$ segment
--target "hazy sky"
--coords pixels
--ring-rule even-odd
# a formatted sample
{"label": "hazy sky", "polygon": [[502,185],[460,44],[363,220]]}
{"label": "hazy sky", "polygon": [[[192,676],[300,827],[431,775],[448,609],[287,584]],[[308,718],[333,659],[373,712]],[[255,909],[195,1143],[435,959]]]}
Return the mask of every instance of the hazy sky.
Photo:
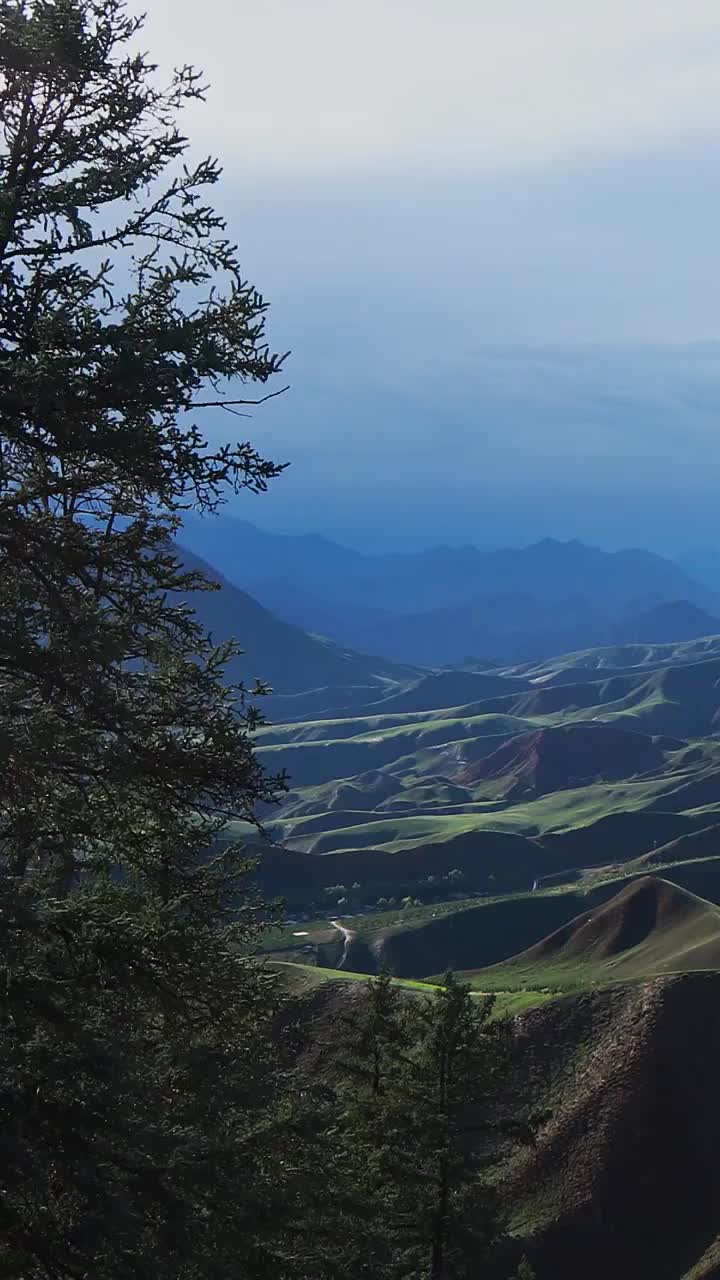
{"label": "hazy sky", "polygon": [[572,0],[252,0],[149,0],[145,41],[162,68],[187,60],[203,67],[212,86],[207,104],[187,114],[186,125],[196,145],[220,155],[227,173],[218,194],[250,276],[272,300],[272,338],[291,349],[292,396],[258,414],[250,430],[295,463],[272,495],[243,513],[276,528],[314,528],[359,544],[415,545],[428,541],[522,541],[545,533],[671,547],[716,538],[714,493],[720,477],[720,353],[709,347],[668,354],[663,346],[720,338],[720,4],[715,0],[605,0],[601,6]]}
{"label": "hazy sky", "polygon": [[209,107],[193,121],[193,135],[216,145],[233,169],[282,175],[412,169],[439,175],[553,164],[573,153],[661,145],[696,134],[714,135],[720,122],[720,9],[714,0],[604,0],[601,5],[574,0],[203,0],[150,0],[148,34],[163,62],[191,60],[205,67],[213,87]]}

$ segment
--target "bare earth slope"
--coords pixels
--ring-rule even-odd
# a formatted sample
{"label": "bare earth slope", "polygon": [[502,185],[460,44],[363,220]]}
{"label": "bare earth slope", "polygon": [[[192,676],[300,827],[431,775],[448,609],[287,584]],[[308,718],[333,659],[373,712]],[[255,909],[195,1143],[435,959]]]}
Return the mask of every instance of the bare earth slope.
{"label": "bare earth slope", "polygon": [[465,785],[496,781],[504,798],[508,800],[519,795],[536,796],[567,788],[584,780],[609,780],[642,774],[661,767],[663,762],[662,742],[645,734],[621,731],[610,726],[576,724],[543,729],[517,736],[463,772],[458,780]]}

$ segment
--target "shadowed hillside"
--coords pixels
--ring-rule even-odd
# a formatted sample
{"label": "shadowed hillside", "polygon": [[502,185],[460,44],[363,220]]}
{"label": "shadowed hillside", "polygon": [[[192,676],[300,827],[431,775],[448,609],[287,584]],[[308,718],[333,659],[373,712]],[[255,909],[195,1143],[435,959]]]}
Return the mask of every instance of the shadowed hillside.
{"label": "shadowed hillside", "polygon": [[682,836],[644,855],[639,861],[649,866],[675,861],[705,857],[715,857],[720,855],[720,824],[714,823],[708,826]]}
{"label": "shadowed hillside", "polygon": [[613,629],[612,640],[617,644],[660,643],[692,640],[703,637],[717,636],[720,632],[720,619],[685,599],[660,605],[636,617],[623,620]]}
{"label": "shadowed hillside", "polygon": [[[400,692],[391,695],[375,705],[376,711],[386,714],[403,712],[440,710],[518,693],[531,688],[530,683],[522,678],[495,675],[491,672],[478,672],[459,670],[449,670],[426,675]],[[373,707],[367,706],[365,711],[370,714]]]}
{"label": "shadowed hillside", "polygon": [[534,1149],[523,1152],[507,1170],[502,1186],[518,1232],[531,1242],[529,1251],[539,1280],[608,1280],[680,1280],[689,1273],[707,1277],[718,1274],[714,1269],[692,1271],[712,1250],[718,1230],[720,1107],[717,1085],[717,1063],[720,1058],[720,975],[695,974],[558,999],[522,1015],[517,1022],[518,1065],[509,1087],[551,1113]]}
{"label": "shadowed hillside", "polygon": [[[709,1280],[717,1275],[717,1206],[720,1201],[720,1096],[717,1086],[717,1063],[720,1059],[720,974],[686,974],[555,998],[516,1016],[511,1023],[514,1057],[505,1085],[509,1098],[520,1099],[543,1118],[532,1147],[500,1150],[498,1189],[509,1214],[517,1256],[525,1251],[539,1280]],[[334,1055],[341,1049],[337,1029],[366,996],[362,981],[310,982],[295,1007],[313,1031],[307,1069],[331,1073]]]}
{"label": "shadowed hillside", "polygon": [[[342,963],[345,970],[374,974],[384,967],[399,978],[422,979],[451,969],[489,973],[491,965],[502,970],[491,983],[492,987],[535,990],[551,981],[554,990],[574,989],[608,978],[601,967],[580,963],[561,966],[548,961],[543,971],[531,966],[528,972],[505,971],[502,965],[576,921],[586,918],[632,884],[648,877],[640,861],[625,870],[608,868],[596,882],[580,880],[545,891],[513,893],[493,898],[474,897],[408,906],[399,901],[405,886],[399,877],[413,875],[413,865],[405,855],[398,855],[397,869],[392,857],[381,855],[376,874],[389,876],[384,893],[396,895],[394,908],[387,902],[379,912],[358,911],[347,899],[340,905],[331,891],[344,864],[335,857],[321,859],[274,850],[263,854],[258,875],[265,890],[274,893],[282,886],[292,902],[307,893],[308,883],[315,885],[319,918],[298,944],[290,927],[267,949],[286,952],[303,948],[312,956],[323,937],[329,915],[339,914],[352,935]],[[664,879],[711,904],[720,905],[720,857],[703,857],[662,867]],[[657,950],[636,955],[639,973],[666,971]],[[439,899],[456,887],[448,879],[449,863],[435,864]],[[703,963],[691,946],[678,955],[678,969],[694,968]],[[499,837],[494,854],[518,856],[507,837]],[[352,867],[361,877],[366,870],[358,857]],[[467,885],[472,872],[466,870],[462,884]],[[635,976],[622,971],[617,976]]]}
{"label": "shadowed hillside", "polygon": [[517,662],[619,640],[681,640],[709,634],[718,629],[713,614],[720,604],[708,587],[688,576],[676,563],[645,551],[629,549],[611,553],[575,541],[561,542],[548,538],[522,549],[479,550],[473,547],[436,547],[408,554],[364,555],[315,536],[274,535],[229,517],[199,522],[189,516],[183,537],[194,549],[217,565],[224,575],[282,617],[308,631],[325,634],[342,645],[426,666],[463,663],[469,654]]}
{"label": "shadowed hillside", "polygon": [[531,888],[538,852],[533,842],[519,835],[490,831],[480,838],[459,836],[451,841],[432,843],[392,853],[376,849],[357,849],[323,855],[285,849],[280,846],[263,844],[251,847],[259,859],[257,875],[265,892],[284,895],[293,906],[331,902],[322,895],[329,887],[360,885],[360,894],[374,899],[383,895],[399,898],[413,891],[420,881],[435,877],[445,881],[445,891],[458,891],[458,885],[447,881],[449,874],[455,872],[465,894],[500,880],[511,885],[511,893]]}
{"label": "shadowed hillside", "polygon": [[[359,938],[366,949],[357,954],[354,943],[348,950],[346,966],[350,968],[365,969],[368,950],[373,957],[373,972],[385,967],[397,976],[421,978],[450,969],[468,970],[509,958],[519,948],[531,945],[549,931],[562,925],[587,902],[582,895],[570,892],[562,895],[524,895],[495,901],[433,916],[431,911],[416,919],[380,922],[376,923],[369,919]],[[596,899],[602,900],[612,896],[614,888],[597,890]]]}

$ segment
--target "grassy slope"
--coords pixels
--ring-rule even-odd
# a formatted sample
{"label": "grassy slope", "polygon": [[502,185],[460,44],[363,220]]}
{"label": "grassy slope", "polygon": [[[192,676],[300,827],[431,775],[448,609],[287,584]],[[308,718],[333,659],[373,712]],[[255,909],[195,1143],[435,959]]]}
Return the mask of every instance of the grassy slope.
{"label": "grassy slope", "polygon": [[[574,652],[538,662],[529,662],[508,670],[529,680],[538,681],[554,680],[560,674],[601,672],[606,669],[618,673],[641,668],[656,668],[671,665],[693,665],[699,662],[720,657],[720,637],[713,636],[689,641],[659,644],[635,644],[608,646]],[[500,669],[497,674],[503,674],[504,670]]]}
{"label": "grassy slope", "polygon": [[[341,918],[353,935],[345,957],[341,941],[326,919],[290,927],[271,940],[285,980],[321,1009],[338,998],[362,998],[362,973],[385,962],[414,990],[429,990],[422,977],[452,967],[474,970],[478,992],[498,988],[498,1014],[517,1014],[518,1051],[508,1089],[549,1114],[535,1148],[505,1160],[500,1188],[540,1280],[646,1280],[708,1280],[717,1273],[718,1148],[720,1129],[716,1063],[720,1055],[719,975],[699,973],[665,977],[668,970],[720,966],[720,831],[719,743],[703,738],[717,727],[718,645],[674,647],[682,671],[653,670],[657,648],[586,654],[525,673],[549,683],[486,703],[434,712],[404,710],[377,717],[362,710],[328,724],[278,726],[264,739],[267,762],[302,765],[283,818],[298,845],[330,854],[311,863],[326,864],[336,883],[349,882],[376,858],[411,866],[434,849],[471,850],[503,871],[502,857],[489,838],[498,828],[534,837],[508,849],[506,867],[524,858],[521,847],[563,880],[538,892],[511,893]],[[456,791],[460,771],[527,729],[590,722],[596,717],[613,725],[688,739],[663,745],[663,761],[644,775],[611,782],[593,779],[508,804],[495,802],[492,785],[474,789],[469,809]],[[691,893],[664,890],[632,916],[651,862],[651,870]],[[630,672],[592,671],[601,663],[642,665]],[[558,997],[557,991],[580,986],[589,990]],[[563,938],[548,945],[547,936],[564,927]],[[528,947],[534,955],[503,964]],[[330,967],[295,962],[320,958]],[[672,1233],[657,1229],[671,1220]]]}
{"label": "grassy slope", "polygon": [[[292,961],[271,960],[270,964],[279,972],[283,982],[295,991],[311,990],[329,981],[354,981],[365,982],[370,981],[370,976],[346,970],[341,970],[298,963]],[[399,987],[429,993],[436,989],[437,984],[426,983],[413,980],[393,979],[393,984]]]}
{"label": "grassy slope", "polygon": [[[707,649],[707,662],[686,661],[703,650],[693,645],[675,648],[676,665],[652,669],[653,650],[642,649],[641,666],[615,672],[601,666],[603,654],[583,654],[583,667],[561,659],[537,672],[506,678],[511,691],[499,697],[502,681],[491,680],[492,697],[462,707],[439,707],[441,688],[449,695],[471,688],[461,678],[424,682],[434,690],[424,698],[421,680],[413,690],[339,716],[273,726],[260,734],[261,755],[270,767],[290,767],[293,787],[279,815],[270,815],[273,834],[289,851],[266,876],[262,888],[281,894],[291,879],[294,910],[349,909],[338,891],[332,905],[325,892],[332,885],[353,886],[346,895],[355,907],[409,894],[433,902],[429,907],[384,917],[370,911],[360,922],[348,958],[351,967],[373,970],[385,959],[400,976],[417,979],[446,967],[479,968],[505,960],[612,894],[622,875],[637,877],[644,869],[637,859],[650,858],[661,872],[711,898],[716,891],[720,836],[720,742],[701,736],[712,731],[720,706],[718,650]],[[458,888],[487,896],[465,902],[438,903]],[[543,893],[528,892],[537,877],[556,877]],[[636,736],[645,724],[664,737]],[[462,871],[461,883],[446,880],[455,867]],[[677,739],[678,726],[694,733],[692,739]],[[600,776],[571,777],[597,769]],[[639,651],[622,650],[623,661]],[[303,901],[303,885],[313,886]]]}
{"label": "grassy slope", "polygon": [[[344,821],[333,827],[331,814],[321,815],[321,825],[327,824],[320,834],[308,828],[307,819],[288,819],[280,825],[283,839],[293,847],[321,854],[337,850],[373,847],[393,852],[419,844],[447,840],[462,832],[502,831],[535,836],[588,825],[612,813],[625,813],[654,807],[668,812],[691,811],[704,806],[720,815],[720,787],[714,770],[703,778],[664,774],[658,777],[611,783],[591,783],[503,807],[494,801],[477,802],[471,809],[463,805],[460,812],[425,812],[419,815],[388,814],[387,810],[367,814],[362,822]],[[705,806],[694,802],[718,792],[718,803]],[[681,790],[683,780],[688,784],[688,790]],[[697,787],[697,791],[689,790],[690,782]]]}
{"label": "grassy slope", "polygon": [[[270,960],[271,964],[279,973],[284,986],[294,995],[302,995],[319,989],[328,983],[367,982],[371,980],[370,975],[286,961]],[[495,999],[493,1018],[504,1018],[511,1017],[542,1004],[552,998],[552,993],[536,991],[522,992],[509,991],[494,993]],[[430,995],[437,989],[438,982],[433,983],[404,979],[393,979],[393,984],[399,988]]]}

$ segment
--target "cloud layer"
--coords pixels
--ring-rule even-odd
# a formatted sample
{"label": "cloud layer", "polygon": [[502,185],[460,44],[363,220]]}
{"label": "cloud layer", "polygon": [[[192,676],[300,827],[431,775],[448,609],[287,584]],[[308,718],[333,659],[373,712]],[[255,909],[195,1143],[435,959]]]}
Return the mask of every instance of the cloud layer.
{"label": "cloud layer", "polygon": [[222,154],[229,166],[250,170],[349,170],[420,166],[443,173],[546,164],[588,151],[655,145],[720,132],[720,7],[715,0],[606,0],[600,6],[563,0],[206,0],[151,0],[145,40],[163,67],[188,60],[204,68],[213,89],[207,107],[192,114],[191,135]]}

